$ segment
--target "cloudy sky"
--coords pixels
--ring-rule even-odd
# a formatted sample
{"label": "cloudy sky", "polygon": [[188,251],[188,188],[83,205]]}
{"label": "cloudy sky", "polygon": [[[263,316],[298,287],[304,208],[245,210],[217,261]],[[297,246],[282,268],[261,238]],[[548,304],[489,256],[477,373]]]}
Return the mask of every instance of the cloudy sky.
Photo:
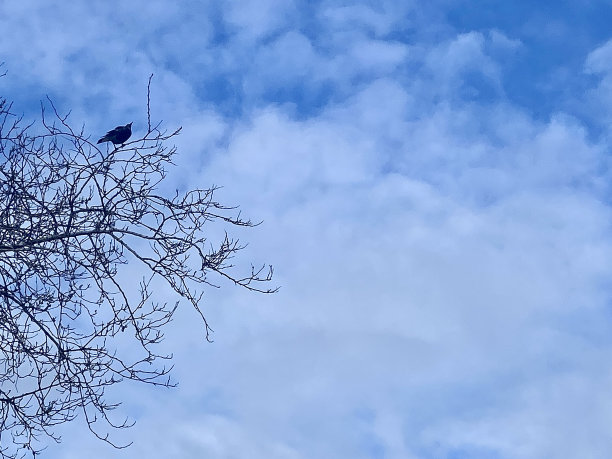
{"label": "cloudy sky", "polygon": [[93,137],[133,120],[135,136],[146,127],[146,81],[151,72],[153,116],[183,130],[176,142],[179,152],[167,186],[184,189],[222,184],[221,202],[240,205],[244,214],[264,224],[236,234],[250,243],[236,264],[273,263],[279,292],[272,296],[253,294],[228,285],[208,293],[202,307],[215,332],[213,345],[205,343],[196,314],[185,305],[169,328],[164,348],[175,354],[177,389],[164,390],[126,384],[111,394],[125,403],[114,414],[137,421],[131,431],[114,433],[116,440],[135,442],[128,450],[116,451],[91,436],[78,421],[63,427],[61,445],[51,445],[43,458],[351,459],[607,457],[612,449],[612,228],[610,151],[612,146],[612,5],[602,0],[492,2],[483,0],[381,1],[289,0],[197,1],[66,1],[0,0],[0,58],[9,74],[0,80],[0,93],[14,101],[17,110],[34,119],[46,94]]}

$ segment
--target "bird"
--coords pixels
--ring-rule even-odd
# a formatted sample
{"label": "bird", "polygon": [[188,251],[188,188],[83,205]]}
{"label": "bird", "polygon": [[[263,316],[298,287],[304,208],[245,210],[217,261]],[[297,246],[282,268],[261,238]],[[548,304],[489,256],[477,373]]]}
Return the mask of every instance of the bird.
{"label": "bird", "polygon": [[132,133],[131,128],[133,123],[131,122],[123,126],[119,126],[114,129],[107,132],[103,137],[98,140],[98,144],[109,141],[113,143],[114,145],[123,144],[129,139]]}

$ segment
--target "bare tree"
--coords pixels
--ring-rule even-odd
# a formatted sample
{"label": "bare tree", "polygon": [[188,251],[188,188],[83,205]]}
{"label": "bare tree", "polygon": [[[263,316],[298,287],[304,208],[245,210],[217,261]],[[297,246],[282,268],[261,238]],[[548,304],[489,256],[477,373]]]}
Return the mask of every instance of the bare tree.
{"label": "bare tree", "polygon": [[[147,130],[144,136],[112,149],[99,149],[82,128],[76,131],[49,99],[42,107],[42,125],[35,135],[33,125],[23,126],[22,118],[12,114],[12,105],[0,98],[0,451],[1,457],[36,456],[47,439],[60,440],[53,427],[81,416],[95,436],[115,446],[107,432],[109,427],[122,428],[132,425],[126,421],[115,423],[108,415],[119,403],[105,401],[105,388],[125,380],[172,387],[165,361],[171,357],[154,351],[181,298],[191,304],[201,318],[206,339],[211,340],[211,329],[200,307],[203,289],[224,278],[249,290],[270,293],[276,290],[265,287],[272,274],[271,267],[251,268],[244,277],[236,274],[230,260],[244,246],[226,234],[216,246],[207,241],[205,229],[216,222],[223,227],[254,225],[251,221],[242,219],[236,208],[224,206],[214,200],[216,186],[165,196],[158,191],[177,148],[165,146],[181,129],[169,133],[151,122],[150,79],[147,89]],[[162,280],[178,295],[176,304],[154,301],[152,286]],[[138,289],[121,282],[120,271],[125,264],[145,271]],[[127,352],[126,342],[135,343],[140,349],[136,358],[133,343]],[[51,109],[51,117],[45,112],[45,106]]]}

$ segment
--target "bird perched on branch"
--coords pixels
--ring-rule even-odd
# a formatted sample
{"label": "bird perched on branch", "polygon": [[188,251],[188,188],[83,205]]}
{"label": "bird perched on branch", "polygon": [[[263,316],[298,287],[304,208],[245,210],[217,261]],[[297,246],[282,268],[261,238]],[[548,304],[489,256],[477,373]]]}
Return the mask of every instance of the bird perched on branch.
{"label": "bird perched on branch", "polygon": [[97,143],[107,142],[109,141],[116,145],[125,143],[130,137],[132,133],[131,128],[132,122],[131,122],[124,126],[119,126],[114,129],[107,132],[106,135],[99,139]]}

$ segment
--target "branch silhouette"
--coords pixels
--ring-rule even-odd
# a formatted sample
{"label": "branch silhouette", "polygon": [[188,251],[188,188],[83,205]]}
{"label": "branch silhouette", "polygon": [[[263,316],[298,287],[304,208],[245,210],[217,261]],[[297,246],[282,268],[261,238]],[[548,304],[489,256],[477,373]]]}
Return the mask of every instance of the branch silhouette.
{"label": "branch silhouette", "polygon": [[[252,291],[271,293],[272,266],[252,267],[245,276],[238,274],[230,260],[245,246],[228,234],[226,228],[256,226],[242,218],[236,207],[222,205],[214,199],[217,186],[164,196],[159,190],[177,149],[166,144],[181,132],[181,128],[168,132],[151,120],[151,74],[147,87],[147,129],[144,135],[105,149],[92,142],[84,127],[76,130],[69,121],[69,113],[62,116],[49,98],[41,107],[43,132],[30,134],[33,124],[22,126],[23,120],[11,112],[12,105],[0,97],[0,456],[9,459],[28,453],[37,456],[45,439],[60,440],[52,427],[81,415],[94,435],[117,448],[129,446],[115,444],[105,429],[130,427],[129,421],[114,422],[108,414],[120,403],[106,401],[105,389],[126,379],[166,387],[173,386],[167,361],[173,356],[156,353],[155,347],[163,338],[164,327],[171,320],[180,300],[188,301],[201,318],[206,339],[210,341],[212,330],[201,308],[202,294],[207,286],[219,287],[222,278]],[[153,290],[162,281],[177,295],[174,304],[156,302]],[[206,231],[213,224],[224,226],[224,238],[214,246],[207,240]],[[137,288],[120,273],[124,264],[143,273]]]}

